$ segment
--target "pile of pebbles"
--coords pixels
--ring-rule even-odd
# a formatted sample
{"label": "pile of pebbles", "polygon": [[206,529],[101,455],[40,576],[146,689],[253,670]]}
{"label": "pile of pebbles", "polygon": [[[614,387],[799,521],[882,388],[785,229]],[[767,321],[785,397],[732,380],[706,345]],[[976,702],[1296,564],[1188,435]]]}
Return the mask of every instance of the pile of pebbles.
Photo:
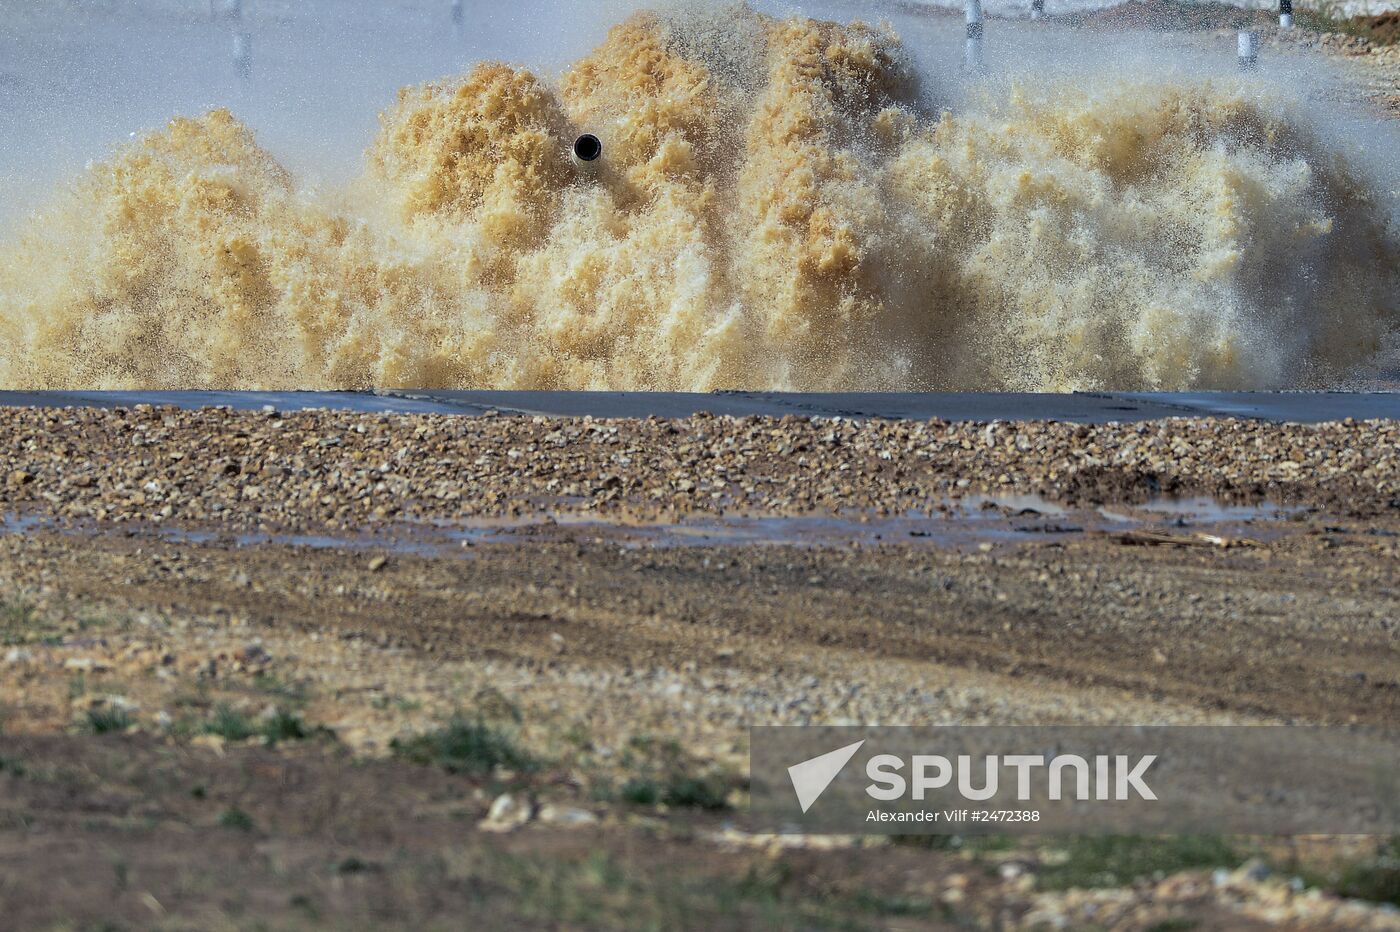
{"label": "pile of pebbles", "polygon": [[243,529],[337,529],[584,512],[619,518],[663,519],[691,514],[932,513],[957,497],[991,493],[1036,493],[1067,504],[1136,503],[1163,496],[1209,496],[1232,502],[1276,501],[1353,515],[1387,514],[1400,506],[1400,421],[1346,422],[1303,426],[1223,419],[1180,419],[1138,424],[976,423],[698,416],[682,420],[399,415],[314,411],[285,414],[140,407],[129,409],[0,409],[0,429],[9,442],[0,451],[0,512],[70,521],[181,523]]}

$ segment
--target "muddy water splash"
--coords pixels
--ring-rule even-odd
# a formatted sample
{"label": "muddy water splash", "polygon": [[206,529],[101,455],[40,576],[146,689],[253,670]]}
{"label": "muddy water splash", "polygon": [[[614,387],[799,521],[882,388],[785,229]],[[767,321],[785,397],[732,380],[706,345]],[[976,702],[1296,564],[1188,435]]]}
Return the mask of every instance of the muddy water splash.
{"label": "muddy water splash", "polygon": [[[480,64],[463,78],[403,90],[368,155],[365,175],[345,192],[305,192],[227,111],[174,121],[91,170],[0,251],[0,385],[39,388],[285,388],[462,387],[616,389],[1234,388],[1326,384],[1359,365],[1393,362],[1400,297],[1400,236],[1389,226],[1393,207],[1284,109],[1232,85],[1144,83],[1111,91],[1013,87],[968,112],[931,114],[899,39],[886,29],[763,16],[741,8],[718,16],[636,15],[555,83],[501,64]],[[584,130],[605,140],[603,169],[584,177],[569,165],[567,142]]]}

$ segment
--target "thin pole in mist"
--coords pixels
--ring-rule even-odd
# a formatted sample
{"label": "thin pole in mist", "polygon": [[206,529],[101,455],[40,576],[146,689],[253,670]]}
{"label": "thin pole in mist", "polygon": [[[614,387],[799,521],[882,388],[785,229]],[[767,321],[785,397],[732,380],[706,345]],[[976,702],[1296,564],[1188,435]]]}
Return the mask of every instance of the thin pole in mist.
{"label": "thin pole in mist", "polygon": [[252,79],[252,60],[251,37],[243,22],[243,0],[211,0],[211,11],[217,3],[219,16],[228,23],[231,39],[231,60],[235,73],[240,81],[246,83]]}
{"label": "thin pole in mist", "polygon": [[1238,36],[1238,63],[1241,71],[1249,71],[1255,69],[1258,63],[1260,43],[1258,34],[1251,31],[1239,31]]}
{"label": "thin pole in mist", "polygon": [[459,39],[463,37],[465,30],[465,16],[463,0],[450,0],[450,15],[453,26],[454,35]]}
{"label": "thin pole in mist", "polygon": [[977,73],[984,70],[984,18],[981,0],[965,0],[966,25],[965,70],[971,73]]}
{"label": "thin pole in mist", "polygon": [[1280,0],[1279,5],[1279,26],[1283,29],[1291,29],[1293,26],[1293,7],[1292,0]]}
{"label": "thin pole in mist", "polygon": [[234,32],[232,46],[232,60],[235,72],[240,80],[244,82],[250,81],[252,76],[251,36],[245,31],[240,29]]}

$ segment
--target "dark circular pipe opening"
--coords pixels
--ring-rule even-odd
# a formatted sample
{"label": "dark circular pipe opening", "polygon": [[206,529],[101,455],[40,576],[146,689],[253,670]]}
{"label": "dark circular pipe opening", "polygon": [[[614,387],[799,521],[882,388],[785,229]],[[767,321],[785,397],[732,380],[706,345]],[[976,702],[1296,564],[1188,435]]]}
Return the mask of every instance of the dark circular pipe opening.
{"label": "dark circular pipe opening", "polygon": [[576,139],[573,145],[573,153],[581,162],[590,163],[599,159],[602,155],[603,147],[600,139],[592,134],[583,134]]}

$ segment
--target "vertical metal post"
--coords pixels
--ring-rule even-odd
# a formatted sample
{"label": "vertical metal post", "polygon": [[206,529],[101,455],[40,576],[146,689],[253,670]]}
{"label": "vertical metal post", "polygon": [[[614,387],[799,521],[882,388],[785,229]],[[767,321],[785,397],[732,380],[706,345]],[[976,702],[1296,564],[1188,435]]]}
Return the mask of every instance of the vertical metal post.
{"label": "vertical metal post", "polygon": [[984,18],[981,0],[965,0],[966,28],[965,68],[968,72],[977,73],[984,70]]}
{"label": "vertical metal post", "polygon": [[1259,54],[1259,34],[1249,31],[1239,31],[1238,36],[1238,63],[1241,71],[1247,71],[1252,70],[1257,66]]}
{"label": "vertical metal post", "polygon": [[244,11],[243,0],[220,0],[221,13],[230,30],[231,44],[231,60],[235,73],[240,81],[248,82],[252,75],[252,65],[251,36],[245,27],[243,15]]}
{"label": "vertical metal post", "polygon": [[240,80],[246,82],[252,79],[252,63],[251,38],[247,31],[240,28],[234,31],[232,38],[232,61],[235,72]]}

